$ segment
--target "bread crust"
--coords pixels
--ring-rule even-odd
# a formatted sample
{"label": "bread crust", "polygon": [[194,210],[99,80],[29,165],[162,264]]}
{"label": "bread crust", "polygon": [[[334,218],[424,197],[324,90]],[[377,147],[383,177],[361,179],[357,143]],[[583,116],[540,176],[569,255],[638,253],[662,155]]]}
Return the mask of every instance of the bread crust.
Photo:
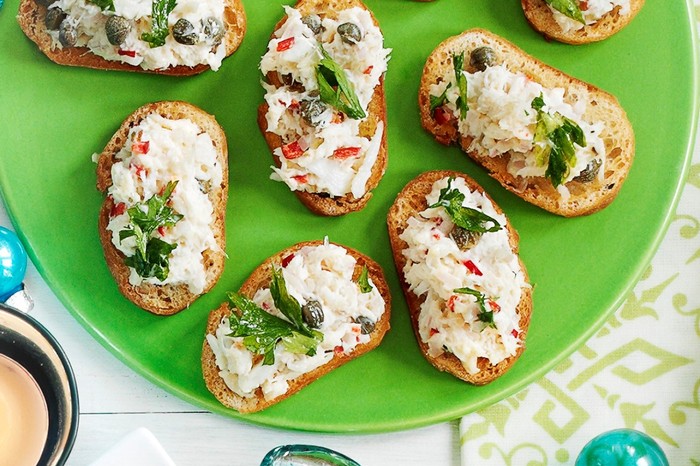
{"label": "bread crust", "polygon": [[[384,300],[385,308],[381,319],[377,321],[369,342],[359,345],[350,353],[337,354],[327,363],[290,381],[288,391],[282,395],[270,400],[265,400],[261,388],[257,389],[255,396],[248,398],[240,396],[231,390],[220,376],[214,353],[205,338],[201,358],[204,381],[209,391],[224,405],[245,414],[259,411],[285,400],[314,381],[338,367],[376,348],[390,328],[391,304],[391,294],[381,266],[369,257],[354,249],[340,245],[357,260],[353,277],[358,277],[363,266],[367,267],[369,276]],[[242,284],[239,293],[251,299],[259,288],[269,288],[273,267],[279,266],[283,258],[307,246],[317,246],[323,244],[323,241],[308,241],[296,244],[277,253],[263,261]],[[229,316],[232,310],[226,302],[211,312],[207,321],[206,334],[214,334],[222,319]]]}
{"label": "bread crust", "polygon": [[[456,144],[505,188],[523,199],[552,213],[567,217],[586,215],[599,211],[611,203],[617,195],[629,172],[634,157],[635,141],[633,129],[624,110],[614,96],[592,85],[570,76],[534,58],[503,38],[483,29],[473,29],[447,39],[438,45],[426,61],[421,79],[418,99],[422,126],[439,142],[445,145]],[[569,102],[586,97],[588,104],[583,119],[590,122],[605,121],[605,127],[601,134],[606,150],[604,179],[585,183],[573,180],[565,184],[571,194],[569,200],[564,200],[548,179],[541,177],[516,178],[507,171],[508,153],[498,157],[489,157],[468,149],[472,141],[472,137],[463,137],[458,133],[456,122],[440,124],[433,118],[430,109],[430,85],[438,82],[453,69],[452,55],[470,51],[479,46],[490,46],[496,53],[496,63],[505,63],[512,72],[521,72],[545,87],[560,87],[565,89],[564,100]],[[467,65],[466,71],[475,72]]]}
{"label": "bread crust", "polygon": [[[386,101],[384,85],[383,75],[375,88],[372,98],[368,106],[366,119],[360,126],[360,136],[368,138],[375,134],[376,127],[381,122],[385,125],[377,158],[372,168],[371,174],[365,185],[366,193],[360,198],[355,198],[352,194],[336,197],[332,197],[325,193],[315,193],[304,191],[293,191],[297,198],[312,212],[318,215],[329,216],[339,216],[363,209],[372,197],[372,192],[378,185],[386,170],[388,163],[387,140],[387,120]],[[362,8],[369,11],[376,26],[379,27],[379,23],[374,16],[360,0],[300,0],[293,6],[304,15],[314,13],[320,16],[335,18],[338,11],[355,7]],[[271,152],[282,146],[282,138],[276,134],[267,131],[267,122],[265,116],[268,110],[268,105],[264,102],[258,108],[258,124]],[[287,18],[286,14],[275,26],[275,32],[283,25]],[[281,164],[279,158],[273,154],[273,162],[278,168]]]}
{"label": "bread crust", "polygon": [[618,32],[631,22],[644,5],[645,0],[630,0],[630,12],[625,15],[620,14],[620,6],[616,7],[595,23],[584,27],[576,31],[564,32],[555,20],[551,11],[544,0],[521,0],[521,5],[526,18],[531,27],[547,38],[574,45],[584,44],[603,40]]}
{"label": "bread crust", "polygon": [[[37,45],[40,51],[46,55],[50,60],[60,65],[75,66],[106,70],[127,71],[179,76],[189,76],[198,74],[211,68],[206,64],[200,64],[193,67],[181,65],[160,69],[147,70],[137,66],[122,62],[105,59],[90,52],[88,47],[69,47],[61,49],[52,49],[52,40],[47,31],[44,20],[47,10],[45,6],[37,4],[36,0],[21,0],[17,20],[25,35]],[[223,40],[223,44],[226,48],[226,56],[230,56],[238,48],[244,37],[247,25],[245,11],[241,0],[225,0],[224,19],[226,30]]]}
{"label": "bread crust", "polygon": [[[407,260],[401,252],[409,246],[400,236],[406,228],[408,219],[427,208],[426,195],[430,193],[435,182],[446,177],[462,178],[471,190],[483,193],[491,202],[498,213],[503,214],[501,209],[476,181],[461,172],[447,170],[437,170],[422,173],[408,183],[397,196],[387,215],[387,224],[393,257],[402,290],[407,303],[411,322],[417,343],[421,352],[427,361],[439,370],[447,372],[464,381],[476,385],[483,385],[491,382],[509,370],[524,351],[526,338],[532,313],[532,287],[521,287],[521,299],[516,309],[519,319],[521,344],[516,353],[493,366],[486,358],[478,358],[478,373],[470,374],[461,362],[454,354],[446,352],[435,358],[428,353],[428,345],[422,340],[419,330],[420,307],[426,298],[414,294],[410,289],[403,272]],[[526,282],[529,282],[527,271],[519,255],[519,236],[508,219],[505,227],[508,232],[511,250],[516,254]]]}
{"label": "bread crust", "polygon": [[129,283],[130,268],[124,263],[125,255],[113,245],[111,232],[107,228],[114,203],[110,196],[106,197],[99,212],[98,229],[100,240],[107,265],[116,282],[120,292],[128,299],[141,308],[158,315],[171,315],[187,307],[201,295],[207,292],[216,284],[224,269],[226,241],[225,232],[225,217],[228,192],[228,152],[225,134],[213,116],[188,103],[180,101],[164,101],[143,105],[126,118],[98,157],[96,172],[97,176],[97,189],[104,194],[112,184],[111,167],[116,161],[116,155],[127,140],[129,130],[149,114],[156,113],[170,119],[189,119],[210,136],[215,146],[218,161],[222,168],[222,181],[220,185],[212,186],[208,195],[213,205],[214,218],[211,225],[219,251],[206,250],[203,255],[207,277],[204,289],[201,294],[192,294],[186,284],[175,284],[158,285],[146,283],[136,286]]}

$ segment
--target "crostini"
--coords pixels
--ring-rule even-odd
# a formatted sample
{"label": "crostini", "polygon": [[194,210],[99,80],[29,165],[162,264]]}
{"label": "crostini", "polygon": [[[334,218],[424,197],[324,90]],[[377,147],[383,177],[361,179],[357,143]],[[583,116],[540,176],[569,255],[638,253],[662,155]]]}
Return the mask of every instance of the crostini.
{"label": "crostini", "polygon": [[398,195],[387,215],[387,223],[393,256],[418,346],[426,359],[435,367],[471,384],[482,385],[493,381],[510,369],[523,352],[532,312],[532,291],[525,266],[518,255],[519,236],[503,212],[473,179],[455,171],[430,171],[420,175],[408,183]]}
{"label": "crostini", "polygon": [[214,286],[223,271],[225,259],[225,216],[228,192],[228,154],[225,134],[213,116],[190,104],[178,101],[165,101],[144,105],[134,112],[123,122],[100,155],[96,153],[98,190],[106,195],[99,213],[99,235],[107,265],[122,294],[138,306],[155,314],[170,315],[183,309]]}
{"label": "crostini", "polygon": [[386,116],[384,81],[390,50],[383,47],[383,35],[373,14],[358,0],[301,0],[293,7],[285,7],[285,16],[277,25],[260,64],[265,92],[264,101],[259,107],[258,123],[274,158],[272,179],[284,182],[307,208],[318,215],[337,216],[362,209],[368,202],[385,171],[387,163]]}
{"label": "crostini", "polygon": [[246,15],[240,0],[21,0],[17,19],[23,31],[49,59],[59,64],[109,70],[134,71],[183,76],[197,74],[209,69],[218,70],[223,60],[238,48],[246,32]]}
{"label": "crostini", "polygon": [[545,37],[569,44],[578,45],[603,40],[618,32],[630,23],[644,5],[644,0],[568,0],[564,1],[552,0],[521,0],[521,5],[527,20],[533,28]]}
{"label": "crostini", "polygon": [[423,70],[418,98],[422,125],[439,142],[446,145],[456,144],[505,188],[529,202],[553,213],[567,217],[591,214],[609,205],[617,195],[630,170],[634,156],[635,142],[633,129],[624,110],[614,96],[549,66],[534,58],[504,39],[485,30],[475,29],[450,38],[438,45],[428,58]]}
{"label": "crostini", "polygon": [[210,313],[202,353],[202,368],[206,386],[221,403],[242,413],[256,412],[280,402],[334,369],[377,347],[390,327],[391,296],[381,267],[370,258],[353,249],[332,243],[327,240],[297,243],[267,259],[253,271],[237,293],[229,293],[230,300]]}

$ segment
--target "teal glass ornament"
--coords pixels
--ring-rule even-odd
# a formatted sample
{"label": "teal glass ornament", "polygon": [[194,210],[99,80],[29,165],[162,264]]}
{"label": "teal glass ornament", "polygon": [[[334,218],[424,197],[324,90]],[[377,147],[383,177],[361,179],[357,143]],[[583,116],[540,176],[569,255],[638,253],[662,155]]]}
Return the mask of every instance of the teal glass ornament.
{"label": "teal glass ornament", "polygon": [[340,453],[327,448],[313,445],[294,444],[279,446],[269,451],[261,462],[260,466],[361,466],[350,458]]}
{"label": "teal glass ornament", "polygon": [[631,429],[616,429],[604,433],[594,438],[585,445],[575,462],[575,466],[669,466],[668,460],[660,446],[649,436],[641,432]]}
{"label": "teal glass ornament", "polygon": [[27,255],[22,244],[14,232],[4,227],[0,227],[0,302],[5,302],[11,295],[23,289],[22,282],[26,273],[27,261]]}

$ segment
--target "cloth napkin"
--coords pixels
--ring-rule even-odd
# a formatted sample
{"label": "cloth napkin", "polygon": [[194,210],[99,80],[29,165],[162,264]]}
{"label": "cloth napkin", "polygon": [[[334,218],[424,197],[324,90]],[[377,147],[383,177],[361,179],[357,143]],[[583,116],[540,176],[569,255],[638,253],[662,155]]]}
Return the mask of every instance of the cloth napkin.
{"label": "cloth napkin", "polygon": [[[515,395],[487,408],[463,417],[460,421],[461,462],[465,466],[573,465],[581,449],[596,436],[611,429],[626,428],[638,430],[652,437],[664,451],[671,465],[700,465],[700,143],[698,141],[680,201],[665,238],[650,265],[624,303],[586,344],[542,378]],[[696,18],[700,21],[700,0],[695,1]]]}

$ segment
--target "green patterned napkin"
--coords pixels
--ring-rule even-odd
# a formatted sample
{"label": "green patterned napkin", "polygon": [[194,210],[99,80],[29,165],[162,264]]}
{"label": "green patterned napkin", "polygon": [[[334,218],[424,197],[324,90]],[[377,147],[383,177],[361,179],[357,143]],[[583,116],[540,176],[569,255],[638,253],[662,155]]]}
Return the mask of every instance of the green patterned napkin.
{"label": "green patterned napkin", "polygon": [[[586,344],[547,375],[516,395],[461,419],[460,428],[462,462],[463,466],[510,466],[573,465],[581,449],[594,437],[610,429],[627,428],[639,430],[653,437],[665,452],[671,465],[700,466],[700,138],[698,138],[690,171],[681,199],[666,236],[650,266],[624,304]],[[700,19],[700,0],[696,0],[695,16]]]}

